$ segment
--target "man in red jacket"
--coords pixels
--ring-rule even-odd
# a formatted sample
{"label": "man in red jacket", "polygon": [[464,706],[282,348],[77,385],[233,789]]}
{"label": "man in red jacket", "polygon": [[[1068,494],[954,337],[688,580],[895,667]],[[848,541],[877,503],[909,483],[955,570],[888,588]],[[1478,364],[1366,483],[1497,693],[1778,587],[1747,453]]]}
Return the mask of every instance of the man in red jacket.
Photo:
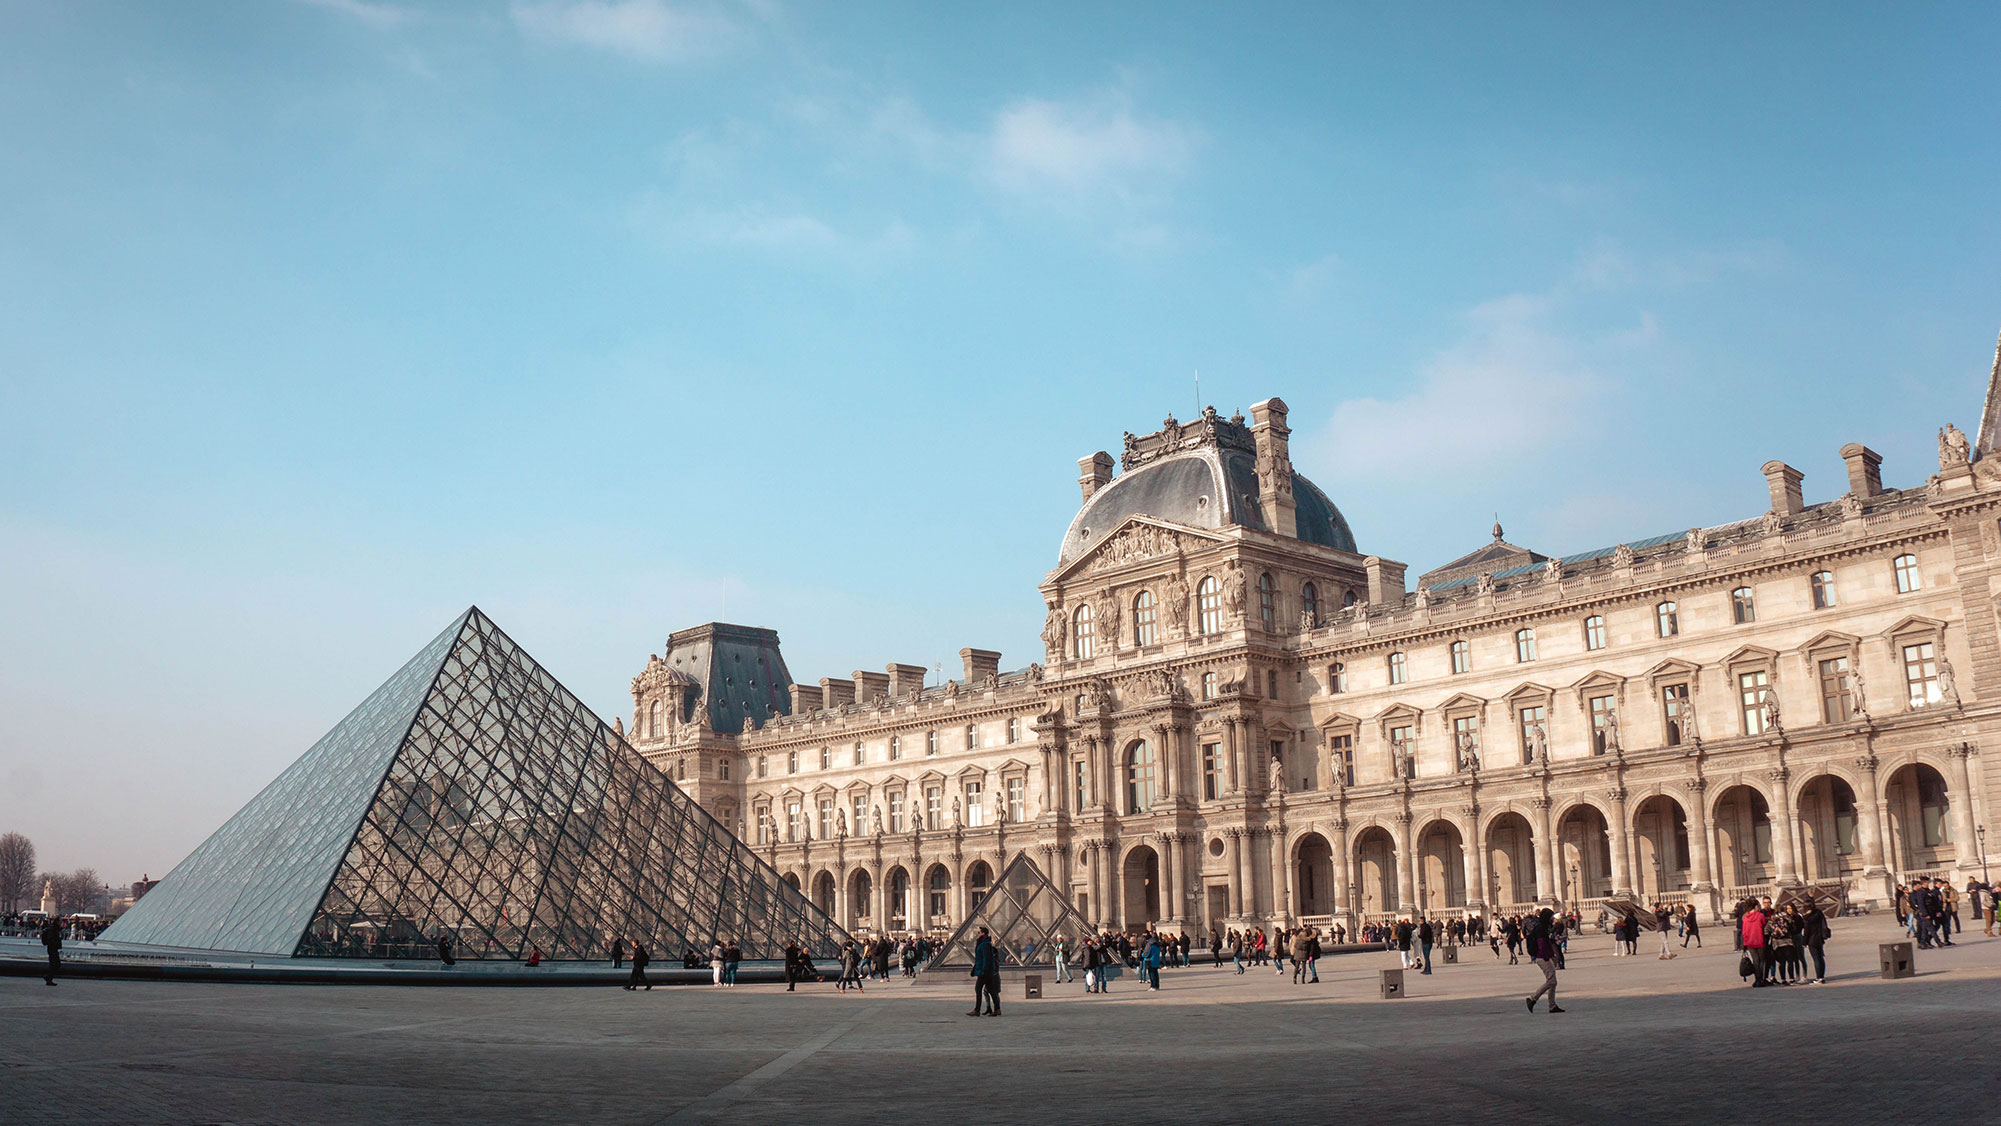
{"label": "man in red jacket", "polygon": [[1769,986],[1765,919],[1772,908],[1770,897],[1764,897],[1759,905],[1744,913],[1741,922],[1741,938],[1745,956],[1751,960],[1754,971],[1752,987]]}

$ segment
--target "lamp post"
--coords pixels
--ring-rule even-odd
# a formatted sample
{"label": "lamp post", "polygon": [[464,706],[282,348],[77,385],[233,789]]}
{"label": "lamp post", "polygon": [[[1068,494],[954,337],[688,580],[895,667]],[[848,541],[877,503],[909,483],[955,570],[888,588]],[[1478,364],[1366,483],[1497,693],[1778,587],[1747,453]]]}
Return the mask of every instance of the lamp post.
{"label": "lamp post", "polygon": [[1568,886],[1570,903],[1573,910],[1579,909],[1583,897],[1581,893],[1579,864],[1574,863],[1569,866],[1570,881]]}
{"label": "lamp post", "polygon": [[1984,849],[1985,825],[1976,826],[1975,831],[1982,870],[1982,883],[1989,883],[1988,865]]}

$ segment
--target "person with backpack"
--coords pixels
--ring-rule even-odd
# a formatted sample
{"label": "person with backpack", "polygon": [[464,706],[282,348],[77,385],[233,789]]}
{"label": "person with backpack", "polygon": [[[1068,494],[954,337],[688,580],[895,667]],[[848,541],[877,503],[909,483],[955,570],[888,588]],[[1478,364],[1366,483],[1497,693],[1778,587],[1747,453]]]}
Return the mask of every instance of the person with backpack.
{"label": "person with backpack", "polygon": [[641,986],[649,992],[652,987],[645,974],[645,970],[650,960],[648,953],[644,946],[635,941],[632,951],[629,981],[623,988],[629,992]]}
{"label": "person with backpack", "polygon": [[1557,950],[1554,932],[1553,909],[1544,907],[1529,926],[1527,938],[1528,952],[1532,961],[1544,973],[1544,984],[1533,994],[1525,998],[1526,1009],[1534,1013],[1538,1001],[1546,992],[1549,998],[1548,1012],[1552,1014],[1566,1012],[1557,1003]]}

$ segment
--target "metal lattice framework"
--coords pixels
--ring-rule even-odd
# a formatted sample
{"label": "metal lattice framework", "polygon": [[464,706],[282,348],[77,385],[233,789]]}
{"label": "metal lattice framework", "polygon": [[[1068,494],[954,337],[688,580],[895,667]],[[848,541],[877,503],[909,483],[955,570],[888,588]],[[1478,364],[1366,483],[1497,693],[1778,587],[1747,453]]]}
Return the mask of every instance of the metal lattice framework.
{"label": "metal lattice framework", "polygon": [[616,939],[669,954],[733,938],[751,959],[778,958],[789,941],[800,941],[817,956],[832,957],[846,934],[474,608],[430,644],[190,856],[105,936],[124,942],[321,957],[432,957],[439,937],[449,935],[462,959],[519,959],[537,947],[550,960],[601,960]]}
{"label": "metal lattice framework", "polygon": [[1054,939],[1063,937],[1074,946],[1093,931],[1027,852],[1017,852],[966,920],[926,965],[926,970],[971,968],[979,927],[986,926],[1003,965],[1023,967],[1054,966]]}

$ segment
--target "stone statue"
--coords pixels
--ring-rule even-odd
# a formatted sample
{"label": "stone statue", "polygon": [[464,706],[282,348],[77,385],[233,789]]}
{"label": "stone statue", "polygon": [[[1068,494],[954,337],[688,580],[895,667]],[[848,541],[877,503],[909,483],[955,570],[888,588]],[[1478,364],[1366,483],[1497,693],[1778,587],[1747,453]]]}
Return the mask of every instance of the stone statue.
{"label": "stone statue", "polygon": [[1458,753],[1460,770],[1472,772],[1479,770],[1479,758],[1472,731],[1461,731],[1458,738]]}
{"label": "stone statue", "polygon": [[1245,610],[1246,588],[1246,580],[1239,564],[1233,559],[1223,581],[1223,591],[1225,607],[1234,620],[1242,620]]}
{"label": "stone statue", "polygon": [[1548,761],[1548,735],[1545,721],[1537,720],[1530,726],[1530,747],[1531,761],[1538,763]]}
{"label": "stone statue", "polygon": [[1765,730],[1774,730],[1780,727],[1780,706],[1776,692],[1767,687],[1760,701],[1760,710]]}
{"label": "stone statue", "polygon": [[1681,727],[1683,741],[1692,743],[1699,738],[1699,728],[1694,696],[1694,690],[1692,684],[1681,698],[1680,713],[1678,717]]}
{"label": "stone statue", "polygon": [[1396,748],[1397,756],[1396,771],[1399,778],[1405,780],[1415,780],[1415,754],[1406,745],[1400,744]]}
{"label": "stone statue", "polygon": [[1007,823],[1007,809],[1002,790],[998,788],[994,792],[993,798],[994,814],[994,821],[996,825],[1003,825]]}
{"label": "stone statue", "polygon": [[707,702],[698,695],[690,702],[690,714],[682,725],[683,736],[695,736],[709,723]]}
{"label": "stone statue", "polygon": [[952,800],[952,823],[955,828],[962,826],[962,806],[960,797],[955,795]]}
{"label": "stone statue", "polygon": [[1784,519],[1776,509],[1766,511],[1762,519],[1761,528],[1763,533],[1768,536],[1781,534],[1784,529]]}
{"label": "stone statue", "polygon": [[1274,753],[1270,760],[1270,789],[1275,793],[1284,791],[1284,761],[1281,753]]}
{"label": "stone statue", "polygon": [[1302,607],[1300,614],[1299,625],[1301,632],[1309,632],[1317,628],[1316,614],[1312,607]]}
{"label": "stone statue", "polygon": [[1544,565],[1541,572],[1541,580],[1547,584],[1554,584],[1561,581],[1563,570],[1560,559],[1550,558]]}
{"label": "stone statue", "polygon": [[1866,690],[1863,678],[1859,668],[1853,671],[1851,679],[1851,694],[1852,710],[1855,717],[1865,719],[1870,718],[1866,700]]}
{"label": "stone statue", "polygon": [[1684,545],[1687,552],[1693,554],[1703,552],[1705,545],[1705,538],[1702,528],[1691,528],[1685,535]]}
{"label": "stone statue", "polygon": [[845,839],[848,834],[848,826],[846,809],[836,811],[836,839]]}
{"label": "stone statue", "polygon": [[1495,576],[1490,572],[1481,572],[1477,580],[1477,593],[1481,596],[1490,596],[1494,594],[1496,587]]}
{"label": "stone statue", "polygon": [[1063,655],[1068,623],[1065,611],[1058,604],[1050,603],[1041,636],[1044,641],[1051,662],[1060,660]]}
{"label": "stone statue", "polygon": [[1177,634],[1185,633],[1187,626],[1187,614],[1190,595],[1190,589],[1187,582],[1179,574],[1169,579],[1165,587],[1165,607],[1169,624]]}
{"label": "stone statue", "polygon": [[1956,683],[1956,674],[1948,658],[1940,657],[1937,681],[1942,701],[1955,705],[1961,702]]}
{"label": "stone statue", "polygon": [[1119,599],[1112,591],[1108,590],[1100,593],[1094,611],[1094,625],[1100,639],[1110,648],[1115,650],[1119,646],[1121,613]]}
{"label": "stone statue", "polygon": [[871,831],[874,836],[879,837],[883,834],[884,824],[880,805],[871,806]]}
{"label": "stone statue", "polygon": [[1964,433],[1951,423],[1947,423],[1939,432],[1939,462],[1941,471],[1967,465],[1970,460],[1970,446]]}
{"label": "stone statue", "polygon": [[622,718],[615,716],[613,725],[615,734],[622,738],[625,736],[625,730],[622,723]]}
{"label": "stone statue", "polygon": [[955,698],[959,695],[960,687],[956,680],[948,680],[944,687],[946,698]]}
{"label": "stone statue", "polygon": [[1045,669],[1040,663],[1031,663],[1027,671],[1028,679],[1032,682],[1040,682],[1043,678]]}
{"label": "stone statue", "polygon": [[1608,709],[1603,715],[1601,730],[1603,734],[1605,749],[1608,753],[1618,750],[1622,747],[1618,714],[1615,709]]}
{"label": "stone statue", "polygon": [[[1432,602],[1432,596],[1429,587],[1419,586],[1415,593],[1415,608],[1421,610],[1428,609]],[[1363,607],[1364,603],[1356,602],[1355,607]]]}
{"label": "stone statue", "polygon": [[1863,514],[1863,506],[1861,501],[1853,492],[1842,495],[1837,502],[1838,510],[1844,519],[1855,519]]}
{"label": "stone statue", "polygon": [[756,726],[754,720],[751,716],[745,715],[740,733],[749,734],[756,730]]}
{"label": "stone statue", "polygon": [[1630,545],[1620,543],[1614,553],[1614,565],[1621,568],[1629,568],[1633,566],[1636,558],[1636,553]]}

